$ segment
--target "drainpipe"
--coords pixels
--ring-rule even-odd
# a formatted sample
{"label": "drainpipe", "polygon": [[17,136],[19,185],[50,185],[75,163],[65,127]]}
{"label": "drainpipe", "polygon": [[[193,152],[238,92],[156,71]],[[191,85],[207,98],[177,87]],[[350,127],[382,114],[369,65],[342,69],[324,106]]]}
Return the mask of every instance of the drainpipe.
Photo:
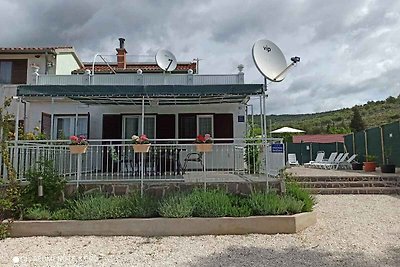
{"label": "drainpipe", "polygon": [[49,74],[48,73],[48,53],[46,50],[45,55],[45,75]]}

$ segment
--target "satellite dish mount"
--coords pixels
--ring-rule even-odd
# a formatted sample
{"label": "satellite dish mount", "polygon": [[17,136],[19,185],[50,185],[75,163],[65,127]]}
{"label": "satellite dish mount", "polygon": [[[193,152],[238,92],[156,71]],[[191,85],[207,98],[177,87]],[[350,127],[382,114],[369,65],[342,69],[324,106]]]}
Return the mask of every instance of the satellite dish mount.
{"label": "satellite dish mount", "polygon": [[[284,80],[287,72],[291,67],[296,65],[300,61],[300,57],[292,57],[291,59],[292,63],[288,65],[287,64],[285,57],[279,47],[272,42],[266,39],[262,39],[255,42],[252,49],[252,54],[254,62],[256,66],[259,71],[264,77],[264,85],[262,97],[260,94],[260,113],[262,116],[261,124],[263,143],[266,143],[267,134],[266,105],[267,79],[273,82],[280,82]],[[267,157],[265,154],[265,159],[266,173],[268,176],[268,170]],[[268,183],[267,186],[268,189]]]}

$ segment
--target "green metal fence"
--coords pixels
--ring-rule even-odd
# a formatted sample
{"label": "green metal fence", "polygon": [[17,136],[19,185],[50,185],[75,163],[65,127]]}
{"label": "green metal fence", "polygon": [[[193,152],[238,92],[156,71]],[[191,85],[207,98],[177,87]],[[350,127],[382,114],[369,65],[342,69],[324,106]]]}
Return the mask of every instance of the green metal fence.
{"label": "green metal fence", "polygon": [[350,154],[356,153],[358,156],[358,161],[361,162],[365,160],[365,155],[372,155],[376,156],[378,165],[387,164],[394,164],[399,167],[400,165],[400,121],[395,122],[378,127],[371,128],[366,130],[350,134],[345,136],[345,146]]}

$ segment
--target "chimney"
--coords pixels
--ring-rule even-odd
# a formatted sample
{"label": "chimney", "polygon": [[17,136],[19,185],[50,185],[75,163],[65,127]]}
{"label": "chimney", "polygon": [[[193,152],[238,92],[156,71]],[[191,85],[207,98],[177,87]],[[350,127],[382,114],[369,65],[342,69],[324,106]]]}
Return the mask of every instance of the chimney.
{"label": "chimney", "polygon": [[119,38],[120,45],[119,48],[116,49],[117,53],[117,67],[119,68],[126,69],[126,56],[127,52],[124,46],[125,39],[123,38]]}

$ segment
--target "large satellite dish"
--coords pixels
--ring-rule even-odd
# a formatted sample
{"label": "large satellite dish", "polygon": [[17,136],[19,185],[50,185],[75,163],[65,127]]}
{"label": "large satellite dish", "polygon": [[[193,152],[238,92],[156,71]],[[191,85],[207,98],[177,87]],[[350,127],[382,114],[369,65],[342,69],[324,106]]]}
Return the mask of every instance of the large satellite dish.
{"label": "large satellite dish", "polygon": [[155,59],[158,66],[165,71],[172,71],[176,69],[177,65],[177,61],[173,53],[169,51],[164,49],[160,49],[156,54]]}
{"label": "large satellite dish", "polygon": [[272,42],[268,40],[263,39],[255,42],[252,49],[252,53],[253,59],[257,68],[269,81],[279,82],[285,79],[285,72],[284,70],[287,68],[287,63],[285,58],[282,52],[279,47]]}

